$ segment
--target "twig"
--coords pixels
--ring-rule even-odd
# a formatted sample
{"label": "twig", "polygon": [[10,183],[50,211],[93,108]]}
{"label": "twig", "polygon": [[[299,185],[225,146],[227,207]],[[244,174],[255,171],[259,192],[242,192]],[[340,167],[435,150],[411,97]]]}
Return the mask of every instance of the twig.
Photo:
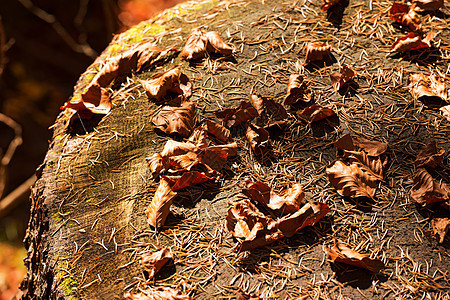
{"label": "twig", "polygon": [[6,215],[20,203],[27,198],[30,188],[34,183],[36,179],[36,175],[33,175],[4,198],[0,200],[0,219]]}

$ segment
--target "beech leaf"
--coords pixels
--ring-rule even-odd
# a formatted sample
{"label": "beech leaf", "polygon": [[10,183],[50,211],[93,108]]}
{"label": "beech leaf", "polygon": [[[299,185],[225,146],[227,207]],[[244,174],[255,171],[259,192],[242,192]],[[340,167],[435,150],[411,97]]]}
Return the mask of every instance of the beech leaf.
{"label": "beech leaf", "polygon": [[342,161],[338,160],[327,166],[326,171],[330,182],[340,195],[354,198],[363,197],[373,198],[378,182],[379,177],[375,176],[362,165],[358,163],[351,163],[349,166]]}
{"label": "beech leaf", "polygon": [[334,141],[334,146],[339,149],[344,150],[352,151],[363,150],[370,156],[379,156],[386,152],[388,144],[376,141],[372,141],[364,138],[355,136],[351,136],[350,134],[346,134],[339,139],[335,143]]}
{"label": "beech leaf", "polygon": [[383,177],[384,168],[387,162],[386,158],[383,160],[378,156],[370,156],[364,151],[344,151],[344,157],[346,157],[350,163],[359,163],[365,167],[363,170],[368,172],[372,175],[382,181]]}
{"label": "beech leaf", "polygon": [[407,28],[411,31],[416,32],[422,32],[422,25],[420,20],[418,16],[415,11],[406,4],[394,2],[389,12],[389,17],[394,21],[402,25]]}
{"label": "beech leaf", "polygon": [[297,116],[298,116],[303,120],[309,123],[316,122],[332,116],[335,116],[336,114],[333,110],[329,108],[323,107],[317,104],[314,104],[302,110],[297,112]]}
{"label": "beech leaf", "polygon": [[415,171],[413,182],[413,186],[410,192],[412,198],[418,203],[423,206],[438,202],[445,202],[450,200],[450,190],[448,186],[444,183],[439,183],[435,181],[431,175],[427,172],[425,168],[420,168]]}
{"label": "beech leaf", "polygon": [[207,119],[205,124],[204,127],[207,132],[214,136],[220,141],[224,143],[227,141],[230,135],[230,130],[223,126],[213,121]]}
{"label": "beech leaf", "polygon": [[346,65],[344,64],[339,72],[334,73],[330,74],[331,81],[336,91],[339,91],[346,85],[356,76],[356,72],[355,72],[350,68]]}
{"label": "beech leaf", "polygon": [[244,194],[252,200],[281,214],[286,213],[293,213],[298,211],[300,207],[301,202],[305,195],[303,190],[300,184],[295,184],[289,189],[282,191],[279,195],[272,191],[272,189],[267,185],[261,182],[253,182],[249,180],[246,180],[242,192]]}
{"label": "beech leaf", "polygon": [[445,237],[450,229],[450,219],[448,218],[435,218],[431,221],[433,232],[438,240],[438,242],[442,244],[444,241]]}
{"label": "beech leaf", "polygon": [[246,133],[246,137],[249,142],[251,147],[256,154],[262,154],[268,150],[270,146],[269,137],[269,132],[265,129],[256,125],[250,124],[247,125]]}
{"label": "beech leaf", "polygon": [[161,178],[159,185],[149,206],[146,211],[147,218],[150,225],[157,229],[161,228],[163,226],[170,211],[170,207],[177,193],[172,190],[169,184],[165,178]]}
{"label": "beech leaf", "polygon": [[414,98],[419,100],[425,103],[432,103],[441,104],[447,100],[447,91],[444,82],[440,80],[434,75],[428,75],[421,73],[411,73],[408,78],[408,87],[410,92]]}
{"label": "beech leaf", "polygon": [[151,99],[155,99],[156,101],[160,101],[167,97],[174,98],[180,95],[185,99],[191,96],[192,92],[192,84],[187,76],[179,71],[178,69],[173,69],[156,75],[150,80],[142,80],[140,81],[142,85],[146,92],[147,96]]}
{"label": "beech leaf", "polygon": [[413,33],[415,32],[411,32],[406,35],[406,36],[398,38],[391,47],[390,52],[402,52],[422,49],[424,48],[428,48],[431,46],[430,42],[434,36],[433,32],[431,32],[424,38],[419,34]]}
{"label": "beech leaf", "polygon": [[310,103],[312,102],[312,92],[309,86],[309,82],[306,81],[304,75],[296,74],[291,74],[289,78],[288,86],[287,91],[283,104],[286,105],[294,106],[295,104]]}
{"label": "beech leaf", "polygon": [[188,36],[186,44],[180,55],[180,58],[187,61],[200,59],[205,57],[209,54],[213,53],[217,53],[224,56],[228,56],[232,54],[235,49],[231,47],[222,40],[218,32],[207,32],[201,29],[194,29],[190,35]]}
{"label": "beech leaf", "polygon": [[325,247],[325,250],[329,257],[332,262],[342,263],[366,269],[372,272],[377,273],[386,266],[380,259],[373,259],[366,255],[358,253],[350,248],[345,244],[336,240],[331,248]]}
{"label": "beech leaf", "polygon": [[150,157],[146,158],[148,165],[153,176],[156,176],[166,171],[166,163],[164,160],[163,156],[159,153],[155,153]]}
{"label": "beech leaf", "polygon": [[203,127],[201,125],[194,130],[188,140],[188,142],[192,143],[196,148],[201,149],[208,147],[208,143],[206,137],[207,137],[207,133]]}
{"label": "beech leaf", "polygon": [[237,153],[237,146],[236,142],[231,144],[223,145],[209,147],[201,151],[199,155],[199,160],[202,164],[206,166],[211,170],[220,171],[224,166],[227,160],[228,156],[235,156]]}
{"label": "beech leaf", "polygon": [[183,102],[180,107],[164,106],[162,109],[152,120],[153,125],[159,130],[167,134],[171,134],[176,133],[184,137],[188,137],[192,130],[195,123],[195,114],[196,110],[194,102]]}
{"label": "beech leaf", "polygon": [[295,212],[291,215],[283,217],[277,221],[277,225],[278,229],[282,232],[285,237],[291,237],[299,231],[306,226],[315,224],[330,211],[330,209],[327,204],[323,203],[315,202],[310,202],[312,203],[307,203],[299,210]]}
{"label": "beech leaf", "polygon": [[437,145],[436,141],[430,141],[421,149],[417,155],[415,162],[416,167],[426,167],[435,168],[443,159],[444,155],[446,151],[442,148],[437,146]]}
{"label": "beech leaf", "polygon": [[144,293],[134,294],[127,292],[124,295],[124,300],[191,300],[192,298],[188,296],[183,294],[182,292],[169,287],[164,287],[163,286],[154,288],[148,286]]}
{"label": "beech leaf", "polygon": [[276,124],[279,126],[285,125],[288,115],[284,107],[279,103],[273,100],[266,99],[266,98],[259,95],[253,95],[252,93],[251,98],[252,104],[258,113],[257,124],[265,127],[266,128],[270,127]]}
{"label": "beech leaf", "polygon": [[159,270],[171,259],[172,259],[172,255],[168,249],[164,247],[165,248],[160,248],[158,249],[154,252],[150,254],[151,253],[146,253],[141,256],[140,264],[149,274],[149,279],[152,279]]}
{"label": "beech leaf", "polygon": [[199,163],[199,159],[197,154],[193,152],[188,152],[185,154],[174,156],[167,157],[167,165],[168,165],[167,169],[175,172],[179,171],[183,171],[190,170],[191,168]]}
{"label": "beech leaf", "polygon": [[312,42],[307,44],[306,48],[306,52],[305,63],[306,64],[313,61],[320,61],[329,56],[330,54],[331,46],[324,42]]}
{"label": "beech leaf", "polygon": [[217,118],[225,123],[227,127],[237,126],[245,122],[249,121],[258,116],[258,112],[250,103],[246,101],[242,101],[239,106],[233,108],[229,108],[221,110],[216,110],[215,113]]}

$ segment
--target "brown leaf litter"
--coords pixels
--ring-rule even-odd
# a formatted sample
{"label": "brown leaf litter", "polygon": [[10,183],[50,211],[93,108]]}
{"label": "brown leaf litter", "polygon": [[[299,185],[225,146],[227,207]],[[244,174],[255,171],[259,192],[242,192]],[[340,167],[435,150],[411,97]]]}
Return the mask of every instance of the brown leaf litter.
{"label": "brown leaf litter", "polygon": [[181,59],[189,61],[192,60],[196,60],[207,57],[209,54],[216,53],[225,56],[229,56],[234,52],[234,48],[225,43],[221,38],[218,32],[207,32],[202,29],[194,29],[190,35],[188,36],[187,41],[180,55]]}
{"label": "brown leaf litter", "polygon": [[151,253],[146,253],[141,255],[140,265],[147,271],[149,275],[148,279],[152,279],[167,262],[172,259],[172,255],[168,249],[164,247],[158,249],[150,254]]}

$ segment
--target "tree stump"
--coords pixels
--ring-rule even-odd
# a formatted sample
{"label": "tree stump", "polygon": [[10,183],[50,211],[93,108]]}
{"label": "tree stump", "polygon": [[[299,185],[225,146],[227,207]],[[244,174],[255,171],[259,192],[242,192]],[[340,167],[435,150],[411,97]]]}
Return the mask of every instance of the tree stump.
{"label": "tree stump", "polygon": [[[265,298],[324,297],[378,298],[387,297],[421,297],[427,293],[438,298],[447,293],[449,284],[448,238],[441,245],[430,235],[430,220],[435,216],[448,217],[448,209],[425,210],[415,205],[409,196],[415,156],[426,141],[435,140],[448,151],[449,124],[434,107],[424,105],[412,97],[406,88],[408,73],[432,70],[448,79],[448,23],[443,14],[423,15],[425,29],[441,28],[441,47],[387,56],[394,41],[405,34],[393,26],[387,15],[389,4],[376,1],[344,1],[321,13],[319,1],[222,1],[208,0],[180,5],[115,37],[112,42],[80,78],[74,90],[73,98],[80,97],[104,63],[139,44],[152,41],[158,49],[182,49],[190,32],[197,27],[219,32],[224,41],[235,46],[233,57],[210,56],[193,63],[184,62],[175,51],[162,62],[142,71],[132,73],[111,85],[113,109],[107,114],[80,121],[77,117],[67,126],[70,115],[67,109],[60,114],[53,127],[54,133],[46,158],[37,173],[38,179],[33,189],[31,217],[25,241],[28,255],[25,261],[28,273],[22,285],[23,299],[122,299],[125,292],[138,293],[154,287],[170,287],[197,299],[247,299],[253,294]],[[250,101],[250,94],[259,94],[280,103],[284,101],[290,74],[305,74],[316,103],[331,109],[338,114],[332,121],[328,118],[318,122],[304,122],[295,109],[289,110],[285,129],[270,132],[270,150],[262,156],[254,152],[245,138],[245,130],[240,126],[231,127],[231,140],[239,144],[238,156],[230,158],[218,179],[179,191],[164,226],[157,231],[148,224],[145,212],[153,197],[159,181],[151,173],[145,158],[160,152],[170,137],[155,133],[151,119],[161,107],[148,99],[139,81],[175,67],[179,68],[193,82],[193,94],[189,99],[197,104],[197,126],[207,119],[218,121],[213,110],[237,106],[242,101]],[[239,243],[226,228],[228,203],[244,198],[241,189],[245,178],[266,183],[278,192],[300,182],[308,199],[327,203],[332,211],[314,226],[307,226],[291,238],[283,238],[268,246],[242,253],[237,253]],[[328,181],[325,171],[327,165],[340,157],[332,143],[346,133],[389,144],[388,163],[373,199],[341,197]],[[378,274],[343,264],[331,263],[323,250],[334,238],[344,241],[354,249],[382,259],[387,267]],[[174,257],[151,281],[139,263],[142,254],[151,252],[161,247],[169,248]],[[328,75],[346,63],[358,73],[354,90],[344,92],[334,90]],[[305,65],[305,45],[314,41],[327,42],[332,46],[330,59]],[[449,183],[448,154],[432,175]]]}

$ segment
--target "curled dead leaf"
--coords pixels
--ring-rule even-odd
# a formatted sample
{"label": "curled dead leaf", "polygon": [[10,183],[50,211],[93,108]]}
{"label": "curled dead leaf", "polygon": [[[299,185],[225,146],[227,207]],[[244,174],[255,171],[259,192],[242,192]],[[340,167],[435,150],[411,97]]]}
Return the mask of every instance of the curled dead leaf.
{"label": "curled dead leaf", "polygon": [[199,163],[199,158],[197,154],[193,152],[187,152],[187,153],[180,155],[167,157],[167,170],[173,171],[174,172],[192,170],[190,169]]}
{"label": "curled dead leaf", "polygon": [[422,25],[420,20],[416,12],[406,4],[394,2],[389,12],[389,17],[394,21],[402,25],[407,28],[411,31],[416,32],[422,32]]}
{"label": "curled dead leaf", "polygon": [[170,207],[177,193],[172,190],[167,180],[163,178],[161,178],[159,185],[149,206],[146,211],[147,218],[150,225],[157,229],[163,226],[170,211]]}
{"label": "curled dead leaf", "polygon": [[442,244],[444,241],[445,237],[450,229],[450,219],[448,218],[435,218],[431,221],[433,232],[438,240],[438,242]]}
{"label": "curled dead leaf", "polygon": [[194,102],[183,102],[180,107],[164,106],[162,109],[152,120],[153,125],[159,130],[167,134],[171,134],[176,133],[184,137],[188,137],[190,134],[195,124],[195,116],[196,110]]}
{"label": "curled dead leaf", "polygon": [[158,153],[154,153],[151,157],[146,158],[148,165],[153,176],[156,176],[166,171],[166,167],[165,166],[166,164],[162,155]]}
{"label": "curled dead leaf", "polygon": [[270,147],[269,136],[269,132],[263,128],[256,125],[250,124],[247,125],[246,133],[246,137],[249,142],[251,147],[256,154],[262,154],[266,152],[269,148]]}
{"label": "curled dead leaf", "polygon": [[274,192],[269,186],[261,182],[253,182],[249,180],[245,180],[244,187],[241,192],[254,201],[277,212],[281,214],[288,213],[293,213],[298,211],[300,207],[301,202],[305,195],[303,190],[300,184],[295,184],[289,189],[282,191],[279,195]]}
{"label": "curled dead leaf", "polygon": [[196,146],[192,143],[188,142],[180,142],[172,140],[168,140],[164,146],[164,147],[160,155],[163,157],[167,157],[180,155],[185,154],[189,152],[193,152],[196,150]]}
{"label": "curled dead leaf", "polygon": [[334,144],[335,147],[342,150],[353,151],[363,150],[370,156],[379,156],[386,152],[388,146],[387,143],[377,142],[379,141],[372,141],[361,137],[353,136],[349,135],[351,134],[346,134],[336,141]]}
{"label": "curled dead leaf", "polygon": [[180,55],[180,58],[187,61],[200,59],[205,57],[209,54],[213,53],[217,53],[224,56],[228,56],[232,54],[235,49],[231,47],[222,40],[218,32],[207,32],[201,29],[194,29],[187,39],[186,45]]}
{"label": "curled dead leaf", "polygon": [[172,259],[172,255],[168,249],[164,247],[165,248],[160,248],[158,249],[154,252],[150,254],[151,253],[146,253],[141,256],[140,265],[147,271],[149,275],[149,279],[152,279],[159,270],[171,259]]}
{"label": "curled dead leaf", "polygon": [[438,147],[436,141],[433,140],[428,143],[421,149],[417,155],[415,162],[416,167],[426,167],[435,168],[443,159],[445,153],[445,149]]}
{"label": "curled dead leaf", "polygon": [[431,41],[434,36],[433,32],[431,32],[424,38],[419,34],[413,33],[415,32],[411,32],[406,35],[406,36],[398,38],[391,47],[390,52],[402,52],[422,49],[431,47]]}
{"label": "curled dead leaf", "polygon": [[295,104],[304,103],[312,103],[312,92],[309,86],[309,82],[305,81],[305,76],[300,74],[291,74],[289,78],[287,93],[284,100],[283,104],[286,105],[295,106]]}
{"label": "curled dead leaf", "polygon": [[423,206],[438,202],[445,202],[450,200],[450,188],[444,183],[439,183],[427,172],[425,168],[420,168],[415,171],[413,182],[413,186],[410,192],[412,198],[418,203]]}
{"label": "curled dead leaf", "polygon": [[418,12],[430,11],[434,11],[444,7],[444,0],[411,0],[413,9]]}
{"label": "curled dead leaf", "polygon": [[237,155],[237,143],[232,143],[225,145],[221,145],[209,147],[201,151],[199,155],[199,161],[204,165],[210,170],[219,171],[223,168],[226,163],[228,157]]}
{"label": "curled dead leaf", "polygon": [[309,123],[316,122],[332,116],[335,116],[336,114],[333,110],[329,108],[323,107],[317,104],[314,104],[302,110],[297,112],[297,116],[301,118],[303,120]]}
{"label": "curled dead leaf", "polygon": [[419,100],[425,103],[433,103],[440,104],[446,102],[447,98],[447,91],[445,87],[445,83],[436,76],[434,75],[429,75],[421,73],[411,73],[408,78],[408,87],[410,91],[414,98]]}
{"label": "curled dead leaf", "polygon": [[325,250],[329,257],[332,262],[342,263],[366,269],[372,272],[377,273],[386,266],[380,259],[373,259],[366,255],[358,253],[350,248],[345,244],[339,241],[335,241],[333,247],[325,247]]}
{"label": "curled dead leaf", "polygon": [[178,104],[182,102],[181,100],[190,97],[192,93],[192,84],[189,79],[186,75],[182,73],[177,69],[173,69],[156,75],[150,80],[142,80],[140,81],[147,94],[148,98],[153,99],[160,101],[167,97],[168,98],[175,98],[180,95],[182,96]]}
{"label": "curled dead leaf", "polygon": [[229,207],[226,220],[228,229],[235,237],[244,239],[241,243],[240,247],[237,251],[247,251],[268,245],[283,237],[281,231],[277,230],[275,222],[264,215],[247,199],[233,203],[229,202]]}
{"label": "curled dead leaf", "polygon": [[346,65],[344,64],[340,70],[340,72],[337,72],[330,74],[331,81],[336,91],[340,90],[352,80],[356,76],[356,72],[354,71]]}
{"label": "curled dead leaf", "polygon": [[182,292],[169,287],[164,287],[162,286],[154,288],[152,287],[146,289],[143,293],[134,294],[127,292],[124,295],[124,300],[191,300],[192,298],[188,296],[183,294]]}
{"label": "curled dead leaf", "polygon": [[210,134],[214,136],[220,141],[225,143],[228,139],[230,135],[230,130],[223,126],[213,121],[207,119],[205,124],[204,127],[206,131]]}
{"label": "curled dead leaf", "polygon": [[266,98],[259,95],[251,95],[252,106],[257,110],[258,114],[257,124],[265,127],[266,128],[273,126],[275,124],[282,126],[286,121],[288,115],[284,107],[279,103],[273,100],[266,99]]}
{"label": "curled dead leaf", "polygon": [[355,163],[360,164],[364,166],[363,171],[369,172],[372,176],[376,177],[380,180],[383,180],[383,175],[384,169],[387,163],[387,159],[376,156],[370,156],[364,151],[348,151],[344,150],[344,157],[346,157],[350,163]]}
{"label": "curled dead leaf", "polygon": [[321,11],[326,11],[332,7],[333,6],[339,3],[342,0],[323,0],[324,3],[321,6]]}
{"label": "curled dead leaf", "polygon": [[246,101],[242,101],[238,107],[233,108],[229,108],[221,110],[216,110],[215,113],[217,118],[225,123],[229,127],[237,126],[248,121],[249,121],[258,116],[258,112],[250,103]]}
{"label": "curled dead leaf", "polygon": [[206,139],[207,135],[207,132],[201,125],[194,130],[188,140],[188,142],[192,143],[196,148],[201,149],[208,147],[208,143]]}
{"label": "curled dead leaf", "polygon": [[278,229],[282,232],[285,237],[291,237],[303,228],[309,225],[313,226],[315,224],[328,213],[330,209],[327,204],[323,203],[315,202],[310,202],[312,203],[307,203],[299,210],[293,213],[292,215],[286,216],[276,221]]}
{"label": "curled dead leaf", "polygon": [[306,48],[306,52],[305,63],[306,64],[313,61],[320,61],[329,56],[330,54],[331,46],[324,42],[312,42],[307,44]]}
{"label": "curled dead leaf", "polygon": [[379,181],[378,176],[374,176],[364,165],[354,162],[348,165],[341,161],[337,160],[326,167],[326,173],[332,185],[340,195],[354,198],[363,197],[373,198]]}

